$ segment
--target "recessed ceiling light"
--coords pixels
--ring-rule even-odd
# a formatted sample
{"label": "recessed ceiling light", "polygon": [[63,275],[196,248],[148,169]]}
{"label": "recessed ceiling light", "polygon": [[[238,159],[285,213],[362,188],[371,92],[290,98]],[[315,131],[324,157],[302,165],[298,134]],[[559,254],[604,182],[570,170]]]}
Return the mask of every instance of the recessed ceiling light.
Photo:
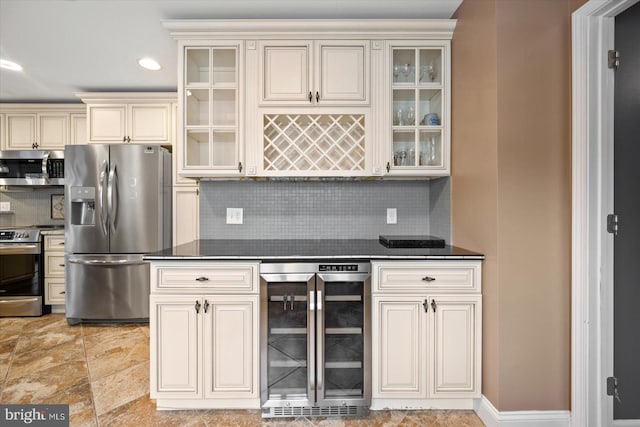
{"label": "recessed ceiling light", "polygon": [[143,58],[138,61],[139,65],[146,69],[154,71],[160,70],[161,68],[160,64],[158,62],[151,58]]}
{"label": "recessed ceiling light", "polygon": [[22,66],[14,62],[8,60],[2,59],[0,59],[0,68],[2,68],[14,71],[21,71],[23,70]]}

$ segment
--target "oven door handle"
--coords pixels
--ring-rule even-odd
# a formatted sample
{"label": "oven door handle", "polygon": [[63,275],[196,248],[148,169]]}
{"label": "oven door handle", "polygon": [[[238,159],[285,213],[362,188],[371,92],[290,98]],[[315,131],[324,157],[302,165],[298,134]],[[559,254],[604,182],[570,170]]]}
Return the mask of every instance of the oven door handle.
{"label": "oven door handle", "polygon": [[94,260],[85,260],[74,258],[68,258],[69,263],[85,265],[102,266],[112,266],[135,265],[140,265],[148,263],[143,260],[118,260],[114,261]]}
{"label": "oven door handle", "polygon": [[23,245],[15,244],[10,244],[6,245],[0,245],[0,253],[5,254],[40,254],[40,249],[38,244]]}
{"label": "oven door handle", "polygon": [[34,298],[20,298],[19,300],[13,299],[0,299],[0,304],[6,304],[10,303],[13,304],[17,302],[23,303],[28,302],[26,303],[34,302],[38,302],[40,298],[36,297],[32,297]]}

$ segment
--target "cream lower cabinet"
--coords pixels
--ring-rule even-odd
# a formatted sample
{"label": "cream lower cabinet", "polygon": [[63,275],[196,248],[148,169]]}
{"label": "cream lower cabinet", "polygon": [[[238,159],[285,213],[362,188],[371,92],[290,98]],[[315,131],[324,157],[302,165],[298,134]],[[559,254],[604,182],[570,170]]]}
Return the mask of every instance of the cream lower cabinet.
{"label": "cream lower cabinet", "polygon": [[45,304],[53,305],[53,312],[63,312],[65,301],[65,263],[64,240],[64,235],[46,235],[44,241],[45,248],[44,253],[44,282],[45,286],[44,290]]}
{"label": "cream lower cabinet", "polygon": [[258,263],[180,262],[152,263],[151,273],[152,289],[150,300],[150,345],[151,353],[150,396],[156,400],[158,409],[239,408],[260,408],[258,374],[259,359],[258,338],[259,297],[257,285]]}
{"label": "cream lower cabinet", "polygon": [[432,408],[469,409],[473,407],[473,399],[480,397],[481,389],[481,317],[482,303],[480,277],[480,261],[423,261],[417,262],[373,262],[372,333],[372,409],[393,408]]}

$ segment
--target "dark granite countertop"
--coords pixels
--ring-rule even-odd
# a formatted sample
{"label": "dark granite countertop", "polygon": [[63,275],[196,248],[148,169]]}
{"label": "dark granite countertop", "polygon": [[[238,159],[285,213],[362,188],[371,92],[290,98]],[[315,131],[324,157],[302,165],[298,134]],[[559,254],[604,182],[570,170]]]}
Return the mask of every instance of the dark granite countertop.
{"label": "dark granite countertop", "polygon": [[323,259],[441,259],[484,259],[484,255],[457,247],[448,245],[443,248],[387,248],[374,239],[324,239],[242,240],[213,240],[198,240],[171,248],[145,255],[145,259],[152,260],[188,259],[225,260],[300,260]]}

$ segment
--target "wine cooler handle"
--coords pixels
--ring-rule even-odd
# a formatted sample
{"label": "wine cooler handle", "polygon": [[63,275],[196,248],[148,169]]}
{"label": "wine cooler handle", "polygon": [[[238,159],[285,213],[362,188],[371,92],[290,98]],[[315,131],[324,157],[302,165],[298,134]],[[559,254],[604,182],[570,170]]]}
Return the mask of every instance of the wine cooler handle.
{"label": "wine cooler handle", "polygon": [[314,291],[310,291],[309,294],[309,310],[314,311],[315,311],[316,307],[315,306],[315,293]]}
{"label": "wine cooler handle", "polygon": [[317,292],[317,301],[316,306],[318,311],[321,311],[322,309],[322,292],[323,291],[319,290]]}

